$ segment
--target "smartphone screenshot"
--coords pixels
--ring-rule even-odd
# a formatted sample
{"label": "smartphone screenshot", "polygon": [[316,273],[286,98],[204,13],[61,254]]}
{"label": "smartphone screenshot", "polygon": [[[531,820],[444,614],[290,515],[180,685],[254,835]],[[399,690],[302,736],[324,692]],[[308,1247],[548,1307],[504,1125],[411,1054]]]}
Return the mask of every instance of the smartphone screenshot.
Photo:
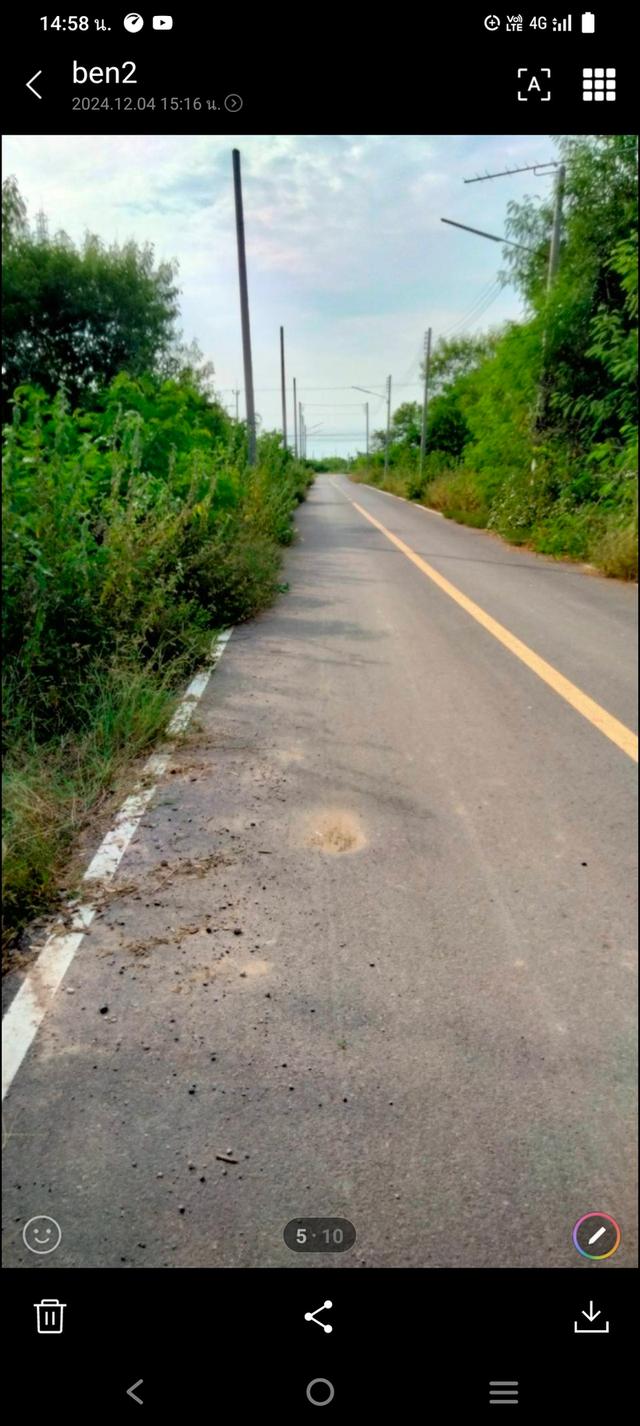
{"label": "smartphone screenshot", "polygon": [[25,3],[3,22],[3,1268],[7,1405],[33,1420],[245,1419],[434,1422],[524,1421],[616,1419],[635,1382],[631,1345],[637,1271],[637,138],[628,21],[622,6],[512,14],[475,5],[414,15],[230,11],[181,3],[170,14],[105,5],[75,15]]}

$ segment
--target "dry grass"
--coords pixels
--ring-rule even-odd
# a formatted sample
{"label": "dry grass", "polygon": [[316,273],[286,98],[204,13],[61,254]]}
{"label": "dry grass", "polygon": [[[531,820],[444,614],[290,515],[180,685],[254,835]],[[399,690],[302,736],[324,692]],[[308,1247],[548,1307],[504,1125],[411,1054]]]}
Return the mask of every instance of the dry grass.
{"label": "dry grass", "polygon": [[440,511],[446,516],[461,523],[484,527],[488,521],[489,512],[484,503],[476,477],[470,472],[461,470],[450,474],[439,476],[427,485],[425,493],[425,503]]}
{"label": "dry grass", "polygon": [[2,866],[4,921],[3,946],[6,952],[25,922],[54,903],[75,840],[89,813],[95,810],[129,765],[154,742],[165,726],[175,705],[170,668],[159,673],[127,666],[108,669],[100,684],[78,693],[86,699],[86,715],[81,733],[44,744],[26,739],[7,756],[3,777],[3,851]]}
{"label": "dry grass", "polygon": [[595,543],[591,553],[591,561],[608,576],[628,580],[638,580],[638,549],[637,522],[635,519],[619,528],[611,528]]}

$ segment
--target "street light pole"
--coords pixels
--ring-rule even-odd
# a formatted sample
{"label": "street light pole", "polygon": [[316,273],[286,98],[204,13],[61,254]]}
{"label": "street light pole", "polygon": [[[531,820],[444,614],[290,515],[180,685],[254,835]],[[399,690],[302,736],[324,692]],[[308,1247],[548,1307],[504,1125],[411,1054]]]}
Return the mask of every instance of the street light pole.
{"label": "street light pole", "polygon": [[281,325],[280,330],[280,342],[281,376],[282,408],[283,448],[287,451],[287,425],[286,402],[285,365],[284,334],[284,329]]}
{"label": "street light pole", "polygon": [[[563,204],[566,176],[566,166],[559,161],[550,160],[540,164],[527,165],[519,168],[481,175],[464,183],[481,182],[521,172],[532,171],[536,174],[547,174],[556,169],[556,178],[554,192],[554,206],[549,251],[546,294],[548,299],[558,270],[559,264]],[[546,402],[547,375],[546,370],[548,312],[545,310],[541,348],[542,366],[533,427],[539,427],[543,424]],[[492,235],[473,229],[466,229],[497,241],[502,241],[531,253],[535,251],[506,239],[498,240]],[[532,469],[535,469],[535,458],[532,462]],[[461,224],[452,224],[459,227],[466,226]]]}
{"label": "street light pole", "polygon": [[513,246],[528,252],[533,253],[535,250],[515,241],[496,235],[491,234],[486,232],[455,221],[442,218],[441,221],[447,225],[456,227],[499,243]]}
{"label": "street light pole", "polygon": [[[555,190],[553,223],[550,241],[547,283],[547,300],[558,270],[559,261],[563,197],[566,169],[561,163],[558,167]],[[546,380],[547,314],[545,310],[542,340],[542,372],[538,392],[533,428],[542,426],[546,403]],[[443,218],[443,222],[497,242],[513,246],[535,255],[536,250],[522,244]],[[535,459],[532,463],[532,469],[535,469]]]}
{"label": "street light pole", "polygon": [[[367,388],[363,388],[354,384],[351,389],[373,396],[379,401],[383,398],[381,394]],[[369,402],[365,403],[366,427],[366,453],[369,454]],[[388,378],[389,384],[392,378]]]}
{"label": "street light pole", "polygon": [[308,428],[305,427],[305,436],[308,434],[312,434],[322,429],[324,422],[320,422],[312,427]]}
{"label": "street light pole", "polygon": [[388,463],[391,417],[391,396],[392,378],[390,374],[387,379],[387,420],[385,444],[384,472],[386,477],[388,470]]}
{"label": "street light pole", "polygon": [[547,289],[549,293],[558,270],[562,221],[562,215],[566,170],[564,165],[560,164],[557,171],[554,198],[554,212],[550,245],[548,275]]}
{"label": "street light pole", "polygon": [[425,370],[423,403],[419,466],[420,474],[422,474],[426,439],[426,429],[429,387],[432,330],[430,327],[425,335]]}
{"label": "street light pole", "polygon": [[247,419],[248,453],[248,462],[251,467],[256,461],[256,428],[248,293],[242,186],[239,150],[233,149],[233,167],[237,242],[243,351]]}

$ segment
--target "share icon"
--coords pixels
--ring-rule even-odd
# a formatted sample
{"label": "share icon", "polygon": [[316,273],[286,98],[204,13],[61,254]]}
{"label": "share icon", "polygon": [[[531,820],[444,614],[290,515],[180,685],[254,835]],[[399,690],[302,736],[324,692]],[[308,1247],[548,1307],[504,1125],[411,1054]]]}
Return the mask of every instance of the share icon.
{"label": "share icon", "polygon": [[328,1310],[332,1308],[332,1302],[327,1300],[314,1312],[306,1312],[304,1315],[305,1321],[310,1322],[314,1321],[320,1326],[325,1333],[331,1333],[333,1329],[331,1324],[319,1321],[318,1314],[324,1310]]}

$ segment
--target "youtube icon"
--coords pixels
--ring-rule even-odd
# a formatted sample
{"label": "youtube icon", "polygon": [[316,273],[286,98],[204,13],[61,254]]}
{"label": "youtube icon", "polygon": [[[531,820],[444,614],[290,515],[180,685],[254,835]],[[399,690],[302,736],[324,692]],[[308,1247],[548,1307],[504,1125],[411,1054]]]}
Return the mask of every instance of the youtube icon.
{"label": "youtube icon", "polygon": [[173,26],[173,17],[169,15],[155,15],[153,18],[153,28],[156,30],[170,30]]}

